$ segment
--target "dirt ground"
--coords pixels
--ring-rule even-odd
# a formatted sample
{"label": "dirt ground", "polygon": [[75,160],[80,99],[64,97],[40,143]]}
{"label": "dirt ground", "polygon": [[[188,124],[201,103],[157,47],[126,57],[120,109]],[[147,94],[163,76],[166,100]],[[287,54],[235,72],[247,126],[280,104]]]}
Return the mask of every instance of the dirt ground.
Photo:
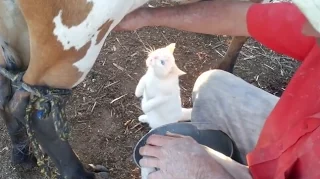
{"label": "dirt ground", "polygon": [[[74,150],[84,164],[98,164],[105,165],[110,170],[110,178],[139,178],[139,171],[135,166],[132,159],[132,151],[136,142],[149,130],[147,126],[139,124],[137,118],[141,113],[138,100],[134,96],[134,90],[140,78],[146,70],[145,65],[146,53],[144,52],[145,48],[150,46],[158,48],[173,42],[177,43],[175,55],[178,66],[187,73],[181,80],[181,90],[184,107],[191,107],[191,91],[196,78],[203,72],[214,68],[218,61],[223,57],[230,41],[230,37],[204,35],[179,31],[165,28],[145,28],[136,32],[111,33],[93,69],[84,82],[76,88],[67,108],[67,112],[72,128],[72,136],[70,140]],[[251,39],[244,47],[235,68],[235,74],[248,82],[277,96],[281,96],[286,86],[299,64],[291,59],[273,52]],[[20,172],[10,165],[10,143],[4,123],[0,121],[0,169],[0,178],[42,178],[36,168],[28,172]]]}

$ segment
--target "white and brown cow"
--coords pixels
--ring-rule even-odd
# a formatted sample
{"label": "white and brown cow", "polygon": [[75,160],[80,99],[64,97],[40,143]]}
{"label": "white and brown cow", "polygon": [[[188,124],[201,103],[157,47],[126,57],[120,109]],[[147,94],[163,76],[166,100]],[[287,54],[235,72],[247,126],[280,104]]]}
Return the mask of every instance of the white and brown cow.
{"label": "white and brown cow", "polygon": [[[83,81],[93,66],[108,34],[120,21],[125,15],[146,3],[149,0],[0,0],[0,43],[3,56],[0,56],[0,66],[12,72],[25,72],[22,79],[23,82],[33,87],[71,89]],[[14,88],[10,80],[0,75],[0,114],[6,123],[13,146],[12,152],[14,164],[18,164],[28,167],[34,166],[36,160],[29,152],[29,145],[26,127],[25,113],[31,94],[22,88]],[[95,174],[86,170],[74,153],[68,142],[63,140],[57,135],[51,112],[52,108],[47,103],[45,112],[35,108],[30,120],[32,125],[31,129],[44,152],[52,159],[63,178],[94,178]],[[239,41],[237,47],[232,47],[233,51],[227,55],[229,59],[223,68],[227,70],[236,58],[238,52],[243,44]]]}

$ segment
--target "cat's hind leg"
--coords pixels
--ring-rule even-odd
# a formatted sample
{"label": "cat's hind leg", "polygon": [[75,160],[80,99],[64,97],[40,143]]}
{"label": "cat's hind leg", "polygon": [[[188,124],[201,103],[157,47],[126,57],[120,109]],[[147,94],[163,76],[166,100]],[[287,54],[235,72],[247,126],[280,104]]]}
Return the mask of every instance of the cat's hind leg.
{"label": "cat's hind leg", "polygon": [[141,179],[148,179],[148,175],[151,173],[156,171],[156,169],[154,168],[141,167]]}
{"label": "cat's hind leg", "polygon": [[182,108],[182,115],[179,121],[180,122],[187,122],[191,121],[191,118],[192,108]]}
{"label": "cat's hind leg", "polygon": [[147,115],[143,114],[145,115],[140,115],[138,119],[139,121],[143,123],[147,123],[148,122],[147,119]]}

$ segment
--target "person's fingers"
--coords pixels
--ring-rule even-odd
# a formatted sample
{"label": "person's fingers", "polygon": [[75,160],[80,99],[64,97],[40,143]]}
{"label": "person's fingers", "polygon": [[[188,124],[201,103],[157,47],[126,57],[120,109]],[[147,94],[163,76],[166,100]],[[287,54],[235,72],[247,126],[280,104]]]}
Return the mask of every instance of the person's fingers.
{"label": "person's fingers", "polygon": [[157,146],[153,146],[148,145],[141,147],[139,150],[140,155],[142,156],[146,156],[160,158],[161,156],[161,148]]}
{"label": "person's fingers", "polygon": [[161,170],[153,172],[148,175],[148,179],[165,179],[163,172]]}
{"label": "person's fingers", "polygon": [[184,140],[188,140],[193,142],[197,142],[190,136],[187,136],[179,134],[168,132],[165,134],[170,137],[179,138]]}
{"label": "person's fingers", "polygon": [[[126,15],[115,27],[114,27],[112,31],[129,31],[136,30],[137,27],[136,26],[138,22],[139,24],[138,20],[135,20],[135,16],[131,14]],[[135,24],[132,22],[136,22],[136,24]]]}
{"label": "person's fingers", "polygon": [[125,29],[121,28],[122,27],[118,25],[116,26],[111,30],[115,32],[119,31],[123,31]]}
{"label": "person's fingers", "polygon": [[160,167],[160,162],[158,158],[148,157],[143,157],[139,162],[140,166],[143,167],[156,168],[160,168],[159,165]]}
{"label": "person's fingers", "polygon": [[150,145],[158,146],[162,146],[166,144],[172,140],[177,138],[173,137],[172,137],[160,135],[152,134],[154,135],[152,135],[147,139],[146,143]]}
{"label": "person's fingers", "polygon": [[139,8],[126,15],[117,25],[113,30],[114,31],[133,31],[141,28],[147,25],[146,23],[148,23],[148,19],[150,16],[149,12],[148,14],[148,9],[150,8]]}
{"label": "person's fingers", "polygon": [[181,138],[187,137],[189,136],[185,136],[180,134],[172,133],[168,131],[166,134],[166,135],[170,137]]}

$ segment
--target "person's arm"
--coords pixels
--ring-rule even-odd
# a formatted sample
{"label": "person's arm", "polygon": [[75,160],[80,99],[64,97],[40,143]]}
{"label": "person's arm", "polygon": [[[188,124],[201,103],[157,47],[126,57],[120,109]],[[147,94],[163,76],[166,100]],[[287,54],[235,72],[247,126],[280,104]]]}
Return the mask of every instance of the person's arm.
{"label": "person's arm", "polygon": [[156,8],[145,8],[139,9],[126,16],[118,26],[116,30],[133,30],[148,26],[163,26],[192,32],[216,35],[247,36],[251,36],[269,48],[279,53],[281,53],[299,60],[303,60],[310,51],[316,42],[316,38],[303,35],[302,31],[306,20],[304,16],[294,4],[290,3],[277,3],[261,4],[228,0],[204,1],[180,6]]}
{"label": "person's arm", "polygon": [[118,26],[116,30],[133,30],[148,26],[163,26],[177,29],[187,31],[199,33],[219,35],[245,36],[249,35],[247,30],[246,19],[247,12],[249,8],[253,3],[247,2],[240,2],[237,0],[218,0],[216,1],[203,1],[190,4],[171,7],[147,8],[142,8],[135,11],[126,16]]}

